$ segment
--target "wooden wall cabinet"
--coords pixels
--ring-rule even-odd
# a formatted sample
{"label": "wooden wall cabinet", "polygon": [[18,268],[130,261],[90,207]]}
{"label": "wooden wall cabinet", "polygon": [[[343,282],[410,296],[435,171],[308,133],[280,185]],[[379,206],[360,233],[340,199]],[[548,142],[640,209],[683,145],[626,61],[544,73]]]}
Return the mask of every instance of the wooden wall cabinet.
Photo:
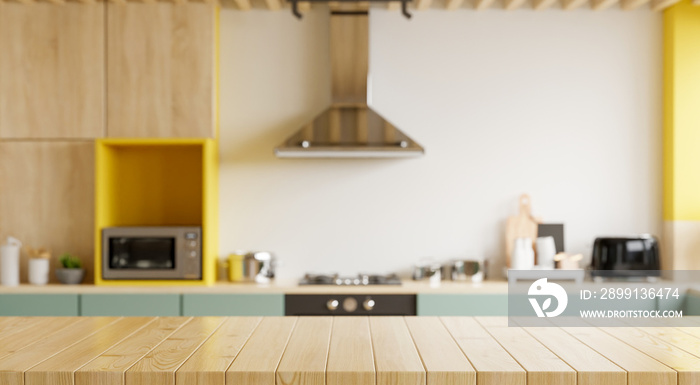
{"label": "wooden wall cabinet", "polygon": [[[0,202],[0,234],[4,236],[12,235],[18,238],[27,246],[49,248],[53,253],[50,276],[52,281],[56,282],[53,271],[56,267],[59,254],[65,252],[76,254],[80,257],[86,269],[86,281],[91,281],[93,264],[93,249],[94,219],[92,210],[94,199],[94,144],[90,141],[56,142],[28,142],[9,141],[0,143],[0,183],[2,187]],[[27,256],[22,252],[21,267],[21,282],[27,282]]]}
{"label": "wooden wall cabinet", "polygon": [[78,3],[69,3],[58,5],[46,3],[26,4],[6,2],[0,8],[0,138],[93,138],[103,136],[104,130],[104,5],[99,3],[88,6]]}
{"label": "wooden wall cabinet", "polygon": [[107,133],[109,137],[149,138],[213,138],[215,134],[214,124],[215,92],[215,9],[213,5],[200,3],[175,4],[163,2],[145,4],[130,2],[126,4],[107,4]]}

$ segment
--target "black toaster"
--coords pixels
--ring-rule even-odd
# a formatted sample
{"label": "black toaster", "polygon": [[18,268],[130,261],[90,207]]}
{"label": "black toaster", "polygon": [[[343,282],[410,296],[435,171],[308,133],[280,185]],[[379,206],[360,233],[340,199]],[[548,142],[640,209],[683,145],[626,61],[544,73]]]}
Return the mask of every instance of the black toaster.
{"label": "black toaster", "polygon": [[650,235],[643,235],[636,237],[604,237],[596,238],[594,243],[591,262],[592,276],[609,277],[647,277],[660,275],[660,256],[658,240]]}

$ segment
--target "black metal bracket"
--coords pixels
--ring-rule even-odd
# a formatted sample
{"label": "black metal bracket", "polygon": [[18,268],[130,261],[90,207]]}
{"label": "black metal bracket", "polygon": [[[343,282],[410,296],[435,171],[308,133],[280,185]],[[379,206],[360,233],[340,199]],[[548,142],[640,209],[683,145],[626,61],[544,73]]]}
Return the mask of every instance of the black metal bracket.
{"label": "black metal bracket", "polygon": [[[298,4],[300,1],[311,2],[319,2],[317,3],[335,1],[342,2],[355,3],[359,3],[359,0],[288,0],[291,4],[292,13],[296,18],[301,19],[303,18],[303,14],[299,11]],[[402,15],[408,19],[411,19],[412,15],[408,10],[408,3],[413,0],[369,0],[369,2],[388,2],[397,1],[401,3],[401,9]]]}

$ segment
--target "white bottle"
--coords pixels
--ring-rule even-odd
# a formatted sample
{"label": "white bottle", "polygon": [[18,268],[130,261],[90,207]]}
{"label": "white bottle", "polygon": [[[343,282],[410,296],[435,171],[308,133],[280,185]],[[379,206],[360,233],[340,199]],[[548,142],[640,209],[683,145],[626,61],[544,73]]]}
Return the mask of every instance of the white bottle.
{"label": "white bottle", "polygon": [[4,286],[19,286],[19,270],[20,258],[21,242],[13,237],[8,237],[6,244],[0,246],[0,284]]}
{"label": "white bottle", "polygon": [[516,270],[531,270],[534,266],[534,251],[532,245],[532,240],[529,238],[517,238],[514,243],[514,245],[511,257],[511,269]]}

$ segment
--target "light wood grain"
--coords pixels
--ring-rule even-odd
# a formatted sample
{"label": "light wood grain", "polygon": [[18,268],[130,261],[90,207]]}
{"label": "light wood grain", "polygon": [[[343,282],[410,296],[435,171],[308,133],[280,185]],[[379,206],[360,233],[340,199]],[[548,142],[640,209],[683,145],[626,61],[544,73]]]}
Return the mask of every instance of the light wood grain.
{"label": "light wood grain", "polygon": [[0,15],[0,104],[0,138],[91,138],[102,137],[104,133],[104,30],[103,3],[88,7],[78,3],[53,4],[40,2],[28,7],[23,4],[6,2]]}
{"label": "light wood grain", "polygon": [[415,6],[417,10],[426,10],[430,8],[432,1],[433,0],[416,0],[415,2]]}
{"label": "light wood grain", "polygon": [[276,378],[275,373],[297,319],[293,317],[270,317],[263,320],[253,333],[226,373],[226,383],[241,385],[275,385]]}
{"label": "light wood grain", "polygon": [[46,384],[57,385],[73,385],[74,372],[81,367],[91,361],[122,340],[153,321],[153,317],[132,317],[130,318],[123,318],[101,329],[99,333],[94,334],[73,345],[30,369],[25,372],[25,385],[42,385]]}
{"label": "light wood grain", "polygon": [[452,11],[460,8],[464,2],[464,0],[447,0],[445,4],[446,9]]}
{"label": "light wood grain", "polygon": [[598,11],[603,10],[609,8],[615,4],[620,0],[591,0],[591,9]]}
{"label": "light wood grain", "polygon": [[562,0],[562,8],[565,10],[572,10],[580,7],[588,2],[588,0]]}
{"label": "light wood grain", "polygon": [[[18,238],[27,246],[48,248],[53,252],[50,271],[50,280],[56,282],[53,271],[57,266],[60,253],[69,252],[78,256],[81,260],[86,271],[86,282],[91,281],[94,257],[93,247],[94,217],[94,145],[89,142],[0,142],[0,186],[4,186],[0,203],[0,228],[5,235],[10,234]],[[28,260],[26,253],[22,252],[20,269],[22,282],[27,282]]]}
{"label": "light wood grain", "polygon": [[525,385],[527,381],[527,376],[525,371],[513,358],[481,325],[472,318],[466,317],[440,317],[443,323],[473,366],[477,371],[477,385],[498,385],[502,384]]}
{"label": "light wood grain", "polygon": [[178,370],[176,374],[176,385],[191,385],[195,384],[210,385],[225,385],[225,373],[248,339],[261,320],[261,317],[237,317],[227,319],[224,323]]}
{"label": "light wood grain", "polygon": [[541,384],[576,385],[576,372],[568,365],[543,345],[531,336],[523,329],[515,327],[486,326],[487,332],[493,336],[527,372],[528,383]]}
{"label": "light wood grain", "polygon": [[603,331],[623,342],[641,351],[678,372],[678,385],[700,384],[700,358],[672,344],[638,329],[625,327],[620,328],[616,327],[614,328],[599,328]]}
{"label": "light wood grain", "polygon": [[558,0],[533,0],[533,4],[532,5],[534,10],[541,10],[549,8],[558,2],[556,1]]}
{"label": "light wood grain", "polygon": [[339,317],[334,319],[326,371],[327,375],[326,380],[328,385],[375,385],[376,377],[368,317]]}
{"label": "light wood grain", "polygon": [[496,0],[475,0],[474,3],[474,8],[477,10],[481,10],[486,9],[492,6],[495,1]]}
{"label": "light wood grain", "polygon": [[[531,200],[528,194],[522,194],[519,199],[519,211],[517,215],[511,216],[507,219],[505,234],[506,246],[506,263],[507,267],[511,267],[511,258],[515,240],[518,238],[529,238],[532,243],[537,239],[538,225],[539,220],[533,217],[531,210]],[[522,4],[516,4],[517,0],[506,0],[505,5],[506,9],[510,10],[518,7]]]}
{"label": "light wood grain", "polygon": [[368,51],[369,44],[368,27],[368,16],[359,15],[351,17],[335,15],[330,18],[330,59],[333,70],[331,76],[332,97],[334,103],[366,103],[367,95]]}
{"label": "light wood grain", "polygon": [[519,8],[526,3],[527,0],[504,0],[503,5],[504,3],[504,9],[507,10],[514,10]]}
{"label": "light wood grain", "polygon": [[107,134],[111,137],[214,137],[213,113],[214,109],[214,5],[190,2],[180,5],[165,3],[142,4],[130,2],[124,5],[107,4]]}
{"label": "light wood grain", "polygon": [[[0,333],[0,358],[4,357],[36,342],[73,324],[73,320],[69,318],[42,317],[30,318],[21,317],[16,319],[21,321],[19,325],[8,326],[4,327]],[[6,320],[13,320],[13,318],[6,318]]]}
{"label": "light wood grain", "polygon": [[678,328],[664,327],[647,327],[638,329],[661,339],[694,354],[700,358],[700,328],[694,327],[682,327]]}
{"label": "light wood grain", "polygon": [[626,372],[618,366],[562,330],[554,327],[543,327],[541,328],[526,328],[525,330],[570,366],[577,371],[577,385],[625,385],[627,382]]}
{"label": "light wood grain", "polygon": [[326,385],[326,367],[333,319],[324,317],[299,317],[290,338],[277,370],[277,385]]}
{"label": "light wood grain", "polygon": [[599,329],[591,327],[582,327],[578,328],[562,328],[562,329],[610,360],[628,372],[628,383],[638,385],[673,385],[677,383],[677,372],[663,364],[634,348],[622,342],[611,337]]}
{"label": "light wood grain", "polygon": [[437,317],[406,317],[405,321],[407,325],[427,373],[427,385],[461,385],[476,384],[476,372],[464,355],[448,331]]}
{"label": "light wood grain", "polygon": [[0,359],[0,384],[7,385],[24,385],[24,373],[31,368],[58,353],[85,339],[90,337],[96,333],[101,329],[119,320],[119,318],[98,317],[100,318],[81,318],[73,319],[73,324],[63,330],[59,333],[55,333],[40,340],[17,351],[10,355]]}
{"label": "light wood grain", "polygon": [[408,385],[426,385],[426,373],[407,327],[402,317],[374,317],[369,319],[377,376],[377,385],[393,385],[397,384]]}
{"label": "light wood grain", "polygon": [[662,11],[667,8],[679,2],[681,0],[651,0],[651,9],[654,11]]}
{"label": "light wood grain", "polygon": [[175,372],[223,322],[225,318],[217,317],[201,317],[193,319],[174,333],[125,372],[125,380],[127,385],[173,385],[175,381]]}
{"label": "light wood grain", "polygon": [[651,0],[621,0],[621,8],[624,10],[632,10],[644,5],[648,4]]}
{"label": "light wood grain", "polygon": [[124,373],[139,360],[159,344],[192,319],[184,317],[161,317],[126,338],[118,344],[108,350],[92,361],[75,372],[75,385],[124,385]]}

